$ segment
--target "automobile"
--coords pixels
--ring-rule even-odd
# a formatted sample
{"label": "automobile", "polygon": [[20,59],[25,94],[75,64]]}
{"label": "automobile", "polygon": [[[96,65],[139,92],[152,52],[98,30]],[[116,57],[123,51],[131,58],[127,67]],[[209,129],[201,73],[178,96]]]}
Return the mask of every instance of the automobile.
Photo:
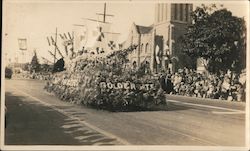
{"label": "automobile", "polygon": [[12,77],[13,72],[11,68],[7,67],[5,69],[5,78],[11,79]]}

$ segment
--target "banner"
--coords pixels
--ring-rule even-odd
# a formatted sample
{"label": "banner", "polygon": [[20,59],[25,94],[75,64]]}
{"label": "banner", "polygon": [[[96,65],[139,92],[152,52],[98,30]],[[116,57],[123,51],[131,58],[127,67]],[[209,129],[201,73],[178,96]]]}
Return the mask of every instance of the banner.
{"label": "banner", "polygon": [[27,50],[27,39],[25,38],[19,38],[18,41],[20,51],[21,50]]}
{"label": "banner", "polygon": [[155,85],[151,83],[144,83],[138,84],[140,83],[126,82],[119,82],[115,83],[109,82],[100,82],[99,86],[101,87],[99,88],[106,89],[117,89],[115,90],[119,89],[132,90],[147,90],[147,91],[155,89]]}
{"label": "banner", "polygon": [[158,49],[160,49],[158,45],[156,45],[155,51],[155,55],[156,63],[159,64],[160,64],[159,52],[160,50]]}
{"label": "banner", "polygon": [[155,36],[155,59],[157,64],[160,65],[161,63],[162,58],[163,54],[163,36]]}

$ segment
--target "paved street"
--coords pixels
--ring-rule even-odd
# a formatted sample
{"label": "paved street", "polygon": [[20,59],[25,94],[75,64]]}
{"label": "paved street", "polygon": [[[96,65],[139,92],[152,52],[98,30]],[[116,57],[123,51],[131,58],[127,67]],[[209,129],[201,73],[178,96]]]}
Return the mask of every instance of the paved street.
{"label": "paved street", "polygon": [[206,145],[211,146],[244,146],[245,140],[245,103],[205,100],[200,100],[192,98],[168,96],[169,102],[169,111],[121,112],[115,113],[92,109],[77,105],[61,101],[53,95],[43,90],[44,82],[33,80],[11,80],[6,80],[6,105],[8,109],[7,127],[5,131],[5,145],[12,145],[40,144],[67,145],[126,145],[191,145],[202,146]]}

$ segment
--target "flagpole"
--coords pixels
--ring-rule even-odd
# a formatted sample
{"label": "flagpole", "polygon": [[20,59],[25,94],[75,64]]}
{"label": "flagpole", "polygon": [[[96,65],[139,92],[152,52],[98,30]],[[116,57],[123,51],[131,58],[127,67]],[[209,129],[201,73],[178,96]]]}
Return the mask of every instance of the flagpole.
{"label": "flagpole", "polygon": [[105,24],[106,12],[106,3],[104,3],[104,16],[103,14],[104,18],[103,16],[103,21]]}
{"label": "flagpole", "polygon": [[[55,40],[55,45],[54,43],[55,48],[54,52],[54,56],[56,56],[56,51],[57,47],[56,49],[57,43],[57,27],[56,27]],[[54,64],[55,66],[56,59],[55,57],[54,60]]]}

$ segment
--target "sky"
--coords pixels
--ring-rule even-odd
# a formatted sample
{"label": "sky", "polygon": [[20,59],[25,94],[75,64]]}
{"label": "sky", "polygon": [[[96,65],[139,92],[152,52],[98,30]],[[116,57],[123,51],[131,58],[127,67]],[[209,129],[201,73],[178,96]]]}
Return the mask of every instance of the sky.
{"label": "sky", "polygon": [[[6,58],[11,58],[12,62],[16,56],[19,62],[30,61],[35,49],[39,58],[44,57],[52,61],[52,57],[48,52],[48,50],[53,50],[53,47],[49,47],[47,41],[46,36],[55,36],[55,30],[57,27],[58,33],[72,32],[73,28],[73,24],[84,24],[84,18],[89,18],[102,20],[101,16],[96,15],[96,13],[103,13],[104,5],[102,2],[81,2],[77,1],[71,2],[67,0],[61,1],[41,1],[5,0],[3,7],[3,46],[4,54],[8,54]],[[138,25],[148,26],[154,23],[154,7],[155,3],[151,2],[128,2],[112,2],[107,3],[107,13],[115,16],[113,17],[107,17],[107,21],[112,22],[112,31],[120,33],[119,42],[126,40],[129,29],[134,21]],[[241,2],[227,3],[223,2],[225,8],[231,11],[235,16],[247,18],[247,12],[248,6],[246,2]],[[18,38],[27,38],[28,52],[23,56],[18,46]],[[195,3],[193,9],[201,4]]]}

